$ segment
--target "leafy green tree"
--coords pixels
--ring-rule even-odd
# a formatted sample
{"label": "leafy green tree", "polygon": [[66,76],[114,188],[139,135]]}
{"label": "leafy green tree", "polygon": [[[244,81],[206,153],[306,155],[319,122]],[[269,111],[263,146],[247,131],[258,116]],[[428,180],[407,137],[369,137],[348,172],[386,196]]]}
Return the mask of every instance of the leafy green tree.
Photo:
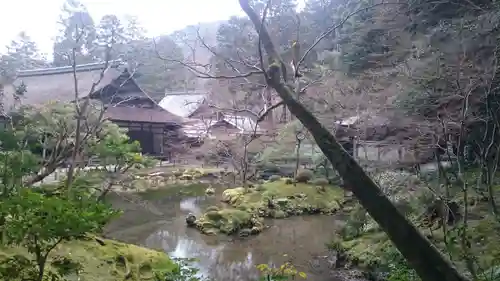
{"label": "leafy green tree", "polygon": [[[81,237],[86,234],[99,232],[106,222],[116,214],[106,205],[99,203],[92,196],[81,190],[69,197],[65,196],[51,196],[34,189],[22,189],[1,203],[0,212],[7,214],[6,224],[2,226],[5,239],[4,246],[24,246],[32,256],[29,263],[37,268],[29,267],[22,269],[34,275],[32,280],[40,281],[44,280],[47,259],[52,251],[62,242]],[[20,276],[2,276],[9,280]]]}
{"label": "leafy green tree", "polygon": [[[140,147],[138,143],[130,143],[125,131],[108,120],[102,120],[102,108],[95,104],[91,104],[80,123],[80,131],[77,133],[77,121],[74,117],[76,113],[75,105],[70,104],[50,103],[41,108],[22,107],[13,118],[12,127],[3,133],[12,140],[3,146],[9,145],[5,153],[18,153],[24,157],[33,156],[31,170],[22,173],[24,185],[31,185],[41,181],[70,160],[75,150],[78,152],[77,167],[82,168],[89,164],[83,161],[92,158],[97,158],[104,164],[106,185],[115,183],[115,179],[121,179],[121,175],[127,172],[132,168],[138,168],[151,165],[151,161],[147,157],[140,155]],[[80,144],[76,147],[76,137],[81,139]],[[102,186],[101,190],[108,190]]]}
{"label": "leafy green tree", "polygon": [[[21,139],[21,143],[28,145],[25,149],[30,149],[38,154],[40,158],[39,163],[39,172],[26,175],[25,184],[28,185],[41,181],[69,160],[75,150],[79,152],[84,156],[86,151],[89,151],[89,146],[93,145],[98,142],[100,133],[102,133],[103,126],[110,122],[102,120],[99,107],[92,107],[83,114],[84,119],[79,122],[73,117],[77,115],[75,106],[71,104],[49,103],[40,109],[25,106],[27,107],[21,107],[13,120],[12,129]],[[77,138],[81,138],[79,144],[75,143]],[[79,124],[80,130],[77,129]]]}
{"label": "leafy green tree", "polygon": [[[0,133],[1,146],[0,159],[0,169],[1,185],[0,228],[3,246],[26,248],[30,256],[15,256],[4,260],[0,268],[0,276],[6,280],[58,280],[57,274],[46,271],[46,263],[50,254],[59,244],[72,239],[80,239],[88,233],[99,233],[101,229],[116,213],[109,206],[102,203],[105,193],[96,179],[104,179],[109,186],[119,180],[121,175],[130,169],[143,167],[149,163],[147,158],[142,157],[138,143],[131,143],[123,130],[108,121],[102,121],[95,110],[86,116],[85,130],[80,155],[96,156],[102,159],[107,169],[102,178],[98,177],[90,178],[82,172],[76,173],[70,188],[63,182],[38,188],[31,186],[34,182],[31,177],[47,176],[46,171],[48,167],[58,167],[65,160],[71,157],[74,148],[75,121],[67,115],[74,116],[74,106],[61,104],[49,104],[42,110],[34,110],[30,108],[22,108],[18,114],[12,116],[12,127],[8,127]],[[38,148],[42,149],[43,153],[37,153]]]}
{"label": "leafy green tree", "polygon": [[88,154],[98,158],[101,166],[100,175],[102,181],[101,186],[98,190],[98,200],[102,201],[112,188],[118,184],[123,185],[127,179],[127,175],[144,168],[149,167],[153,167],[155,163],[154,159],[150,157],[141,154],[140,143],[136,141],[131,142],[124,129],[120,128],[115,124],[109,123],[105,123],[105,135],[100,135],[97,143],[89,147]]}

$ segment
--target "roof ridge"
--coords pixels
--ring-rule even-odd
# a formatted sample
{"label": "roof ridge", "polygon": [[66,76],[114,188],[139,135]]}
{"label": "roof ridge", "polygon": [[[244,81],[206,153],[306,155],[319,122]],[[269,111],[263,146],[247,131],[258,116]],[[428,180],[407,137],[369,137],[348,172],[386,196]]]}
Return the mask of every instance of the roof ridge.
{"label": "roof ridge", "polygon": [[[73,72],[73,66],[65,66],[61,67],[56,67],[25,70],[20,71],[17,73],[17,77],[29,77],[47,75],[62,74],[69,73]],[[113,60],[115,61],[103,62],[91,63],[76,65],[76,72],[83,72],[97,70],[102,70],[107,66],[112,68],[116,68],[120,65],[121,61],[117,60]]]}

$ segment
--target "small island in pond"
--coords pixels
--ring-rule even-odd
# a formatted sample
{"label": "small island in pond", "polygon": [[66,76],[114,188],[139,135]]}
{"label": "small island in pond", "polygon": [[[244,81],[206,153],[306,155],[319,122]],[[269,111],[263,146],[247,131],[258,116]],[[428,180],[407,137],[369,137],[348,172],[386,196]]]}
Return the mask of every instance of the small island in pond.
{"label": "small island in pond", "polygon": [[260,233],[264,228],[263,218],[281,219],[292,216],[322,214],[332,214],[339,210],[343,202],[344,192],[341,188],[330,185],[325,179],[309,180],[293,180],[289,178],[283,178],[273,175],[269,180],[259,184],[227,189],[223,191],[220,206],[209,206],[202,215],[197,218],[191,213],[186,219],[188,226],[195,227],[205,234],[212,235],[220,233],[227,234],[237,234],[241,236],[247,236]]}

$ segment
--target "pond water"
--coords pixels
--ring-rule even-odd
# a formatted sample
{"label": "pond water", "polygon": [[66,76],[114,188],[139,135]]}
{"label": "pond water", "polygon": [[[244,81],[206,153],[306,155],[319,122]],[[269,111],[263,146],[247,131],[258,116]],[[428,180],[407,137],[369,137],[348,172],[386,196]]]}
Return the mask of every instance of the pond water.
{"label": "pond water", "polygon": [[[195,229],[186,227],[185,218],[189,212],[199,216],[207,206],[220,204],[218,196],[207,196],[203,195],[204,186],[187,186],[183,190],[192,189],[189,194],[169,191],[153,191],[149,193],[140,195],[128,194],[112,194],[109,199],[112,204],[124,211],[123,215],[108,225],[106,231],[107,236],[123,241],[165,251],[171,256],[183,258],[197,258],[196,266],[200,268],[202,274],[215,280],[221,281],[256,280],[257,276],[256,265],[263,263],[280,265],[289,260],[296,266],[298,270],[306,272],[308,276],[307,280],[321,281],[326,280],[337,280],[330,275],[332,261],[325,244],[332,238],[337,227],[334,216],[304,216],[278,220],[267,220],[266,225],[270,226],[260,234],[246,238],[222,236],[207,236],[200,233]],[[223,188],[217,187],[217,195],[221,194]]]}

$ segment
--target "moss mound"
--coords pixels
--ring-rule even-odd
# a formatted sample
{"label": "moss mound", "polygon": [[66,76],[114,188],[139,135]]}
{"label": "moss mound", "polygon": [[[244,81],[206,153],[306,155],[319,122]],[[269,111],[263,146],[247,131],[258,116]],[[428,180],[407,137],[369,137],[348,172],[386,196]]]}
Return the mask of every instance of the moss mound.
{"label": "moss mound", "polygon": [[240,236],[247,236],[251,234],[256,234],[261,232],[263,228],[263,224],[262,219],[244,210],[232,209],[225,209],[219,210],[213,207],[207,209],[207,211],[198,219],[195,222],[196,227],[203,233],[209,235],[213,235],[218,233],[231,234],[239,233]]}
{"label": "moss mound", "polygon": [[178,168],[169,169],[158,171],[142,172],[130,175],[129,182],[125,185],[128,187],[124,190],[129,190],[133,192],[141,192],[168,188],[169,186],[174,185],[190,184],[199,183],[204,180],[218,180],[224,172],[222,169],[208,168],[188,168],[186,169]]}
{"label": "moss mound", "polygon": [[[350,216],[341,232],[331,243],[329,247],[337,251],[337,255],[352,265],[357,265],[370,270],[385,270],[394,274],[388,265],[392,265],[394,271],[394,264],[405,262],[395,248],[387,236],[359,205],[351,205],[341,210]],[[400,191],[392,188],[386,192],[395,204],[420,230],[430,240],[444,253],[451,258],[452,262],[460,269],[467,271],[464,257],[465,253],[461,243],[463,220],[462,214],[458,214],[459,218],[447,226],[447,246],[444,238],[441,217],[433,218],[433,213],[429,213],[429,207],[434,205],[435,201],[430,199],[427,189],[418,189],[411,193],[404,189]],[[459,211],[463,212],[463,207],[467,204],[468,210],[467,225],[467,242],[471,245],[466,256],[473,257],[478,268],[485,272],[498,268],[500,254],[500,223],[490,210],[489,202],[481,195],[470,190],[468,196],[469,202],[465,202],[459,186],[455,186],[450,190],[451,195],[450,202],[456,203],[459,207]],[[495,195],[500,197],[500,186],[495,186]],[[407,271],[412,272],[408,267]]]}
{"label": "moss mound", "polygon": [[343,200],[343,192],[340,188],[332,186],[319,186],[303,183],[290,184],[285,177],[277,181],[267,182],[255,188],[249,189],[245,193],[245,189],[241,187],[224,191],[222,200],[235,208],[257,214],[261,217],[282,218],[296,215],[321,213],[328,214],[336,212],[342,204]]}
{"label": "moss mound", "polygon": [[[116,241],[104,239],[98,239],[100,243],[93,239],[91,240],[84,240],[72,241],[60,244],[51,254],[47,263],[48,271],[55,272],[63,276],[75,276],[78,269],[80,280],[110,281],[134,280],[154,280],[154,273],[164,273],[172,271],[176,266],[165,253],[152,250],[133,245],[121,243]],[[29,255],[24,248],[0,248],[0,261],[17,255],[29,257]]]}
{"label": "moss mound", "polygon": [[[341,252],[350,263],[366,268],[373,268],[378,266],[387,264],[392,261],[387,260],[388,253],[396,251],[392,243],[384,232],[377,230],[378,231],[365,232],[355,238],[347,239],[339,239],[332,242],[328,247]],[[477,259],[478,264],[485,269],[495,267],[500,259],[500,227],[499,223],[491,217],[478,221],[471,221],[468,232],[469,239],[474,246],[471,248],[471,252]],[[434,244],[444,252],[452,251],[453,262],[460,266],[459,268],[465,269],[466,265],[459,253],[461,253],[460,245],[455,243],[449,244],[447,248],[443,241],[441,229],[436,230],[431,234],[429,229],[420,229]],[[459,229],[457,227],[450,230],[448,234],[451,237],[458,236]]]}
{"label": "moss mound", "polygon": [[318,187],[314,185],[303,183],[297,183],[295,186],[285,179],[280,178],[246,189],[242,187],[228,189],[223,192],[221,200],[227,204],[222,207],[209,207],[201,217],[196,220],[195,225],[201,232],[210,235],[221,233],[228,234],[238,233],[241,237],[260,233],[264,229],[263,221],[263,217],[278,218],[283,218],[296,215],[326,213],[324,214],[332,213],[338,210],[343,200],[343,191],[339,188],[331,186]]}

